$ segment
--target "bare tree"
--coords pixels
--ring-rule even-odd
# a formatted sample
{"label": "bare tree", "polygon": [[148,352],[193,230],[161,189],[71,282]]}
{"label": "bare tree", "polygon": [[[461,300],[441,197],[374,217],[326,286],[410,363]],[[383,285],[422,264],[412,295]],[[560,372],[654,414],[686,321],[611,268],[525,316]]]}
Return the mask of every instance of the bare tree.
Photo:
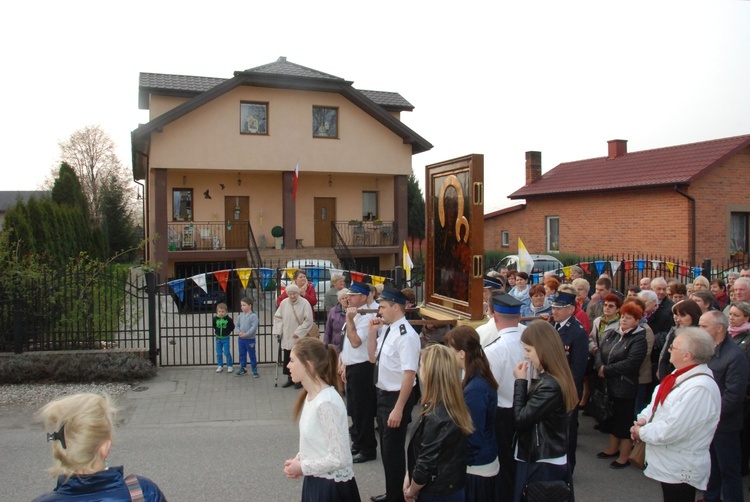
{"label": "bare tree", "polygon": [[74,132],[67,141],[60,142],[61,160],[72,167],[79,179],[88,200],[92,220],[97,224],[101,222],[100,199],[100,192],[103,181],[110,175],[123,180],[123,167],[115,153],[115,144],[99,125],[85,127]]}

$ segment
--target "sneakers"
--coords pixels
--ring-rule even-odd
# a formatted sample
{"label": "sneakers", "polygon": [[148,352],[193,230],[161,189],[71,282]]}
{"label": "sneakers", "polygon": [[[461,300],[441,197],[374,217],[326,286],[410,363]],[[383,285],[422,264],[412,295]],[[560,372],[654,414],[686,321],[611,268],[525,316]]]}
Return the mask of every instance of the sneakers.
{"label": "sneakers", "polygon": [[235,376],[239,377],[247,374],[248,373],[246,369],[244,368],[240,368],[235,374]]}
{"label": "sneakers", "polygon": [[233,373],[233,367],[227,367],[227,372],[229,373]]}
{"label": "sneakers", "polygon": [[216,373],[221,373],[223,371],[223,367],[222,366],[218,366],[216,370]]}
{"label": "sneakers", "polygon": [[[257,370],[258,369],[253,368],[252,371],[253,378],[259,378],[259,374]],[[246,371],[245,372],[246,374]]]}

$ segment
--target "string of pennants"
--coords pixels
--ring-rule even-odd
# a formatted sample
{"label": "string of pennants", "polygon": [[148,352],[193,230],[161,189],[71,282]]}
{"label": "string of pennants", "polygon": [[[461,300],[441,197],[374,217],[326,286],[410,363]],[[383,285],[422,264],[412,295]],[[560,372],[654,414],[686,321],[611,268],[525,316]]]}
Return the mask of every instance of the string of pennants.
{"label": "string of pennants", "polygon": [[[658,270],[663,263],[670,273],[693,279],[702,274],[703,268],[677,264],[667,261],[639,259],[624,261],[625,272],[631,271],[634,267],[638,269],[638,274],[642,274],[646,268],[649,263],[654,271]],[[600,275],[604,270],[608,262],[613,276],[616,273],[622,262],[618,260],[600,260],[592,262],[582,262],[577,265],[583,269],[586,274],[593,274],[592,266],[594,266],[597,274]],[[570,279],[572,266],[566,266],[561,269],[566,279]],[[543,277],[543,273],[533,274],[534,283],[539,282]]]}
{"label": "string of pennants", "polygon": [[[248,283],[254,272],[260,276],[261,289],[265,290],[268,284],[274,277],[277,269],[269,268],[238,268],[197,274],[188,278],[176,279],[166,283],[178,297],[180,301],[184,301],[186,281],[191,280],[207,294],[207,276],[212,275],[225,293],[230,274],[233,270],[240,280],[243,288],[247,288]],[[329,268],[330,274],[349,275],[353,281],[365,282],[368,277],[373,285],[384,284],[387,277],[372,275],[354,271]],[[316,287],[324,272],[324,268],[316,267],[307,267],[305,269],[309,281]],[[283,274],[291,281],[296,268],[283,268]]]}

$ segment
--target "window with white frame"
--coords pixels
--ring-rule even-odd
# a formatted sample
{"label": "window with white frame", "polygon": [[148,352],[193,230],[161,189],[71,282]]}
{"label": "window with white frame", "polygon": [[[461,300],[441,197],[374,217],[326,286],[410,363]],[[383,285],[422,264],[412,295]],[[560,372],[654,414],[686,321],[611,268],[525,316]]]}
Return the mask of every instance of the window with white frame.
{"label": "window with white frame", "polygon": [[501,231],[501,244],[504,248],[509,246],[509,232],[510,231],[505,230]]}
{"label": "window with white frame", "polygon": [[363,220],[368,220],[370,221],[378,218],[377,196],[377,192],[367,191],[363,191],[362,194]]}
{"label": "window with white frame", "polygon": [[559,216],[548,216],[546,220],[547,252],[559,252],[560,248]]}

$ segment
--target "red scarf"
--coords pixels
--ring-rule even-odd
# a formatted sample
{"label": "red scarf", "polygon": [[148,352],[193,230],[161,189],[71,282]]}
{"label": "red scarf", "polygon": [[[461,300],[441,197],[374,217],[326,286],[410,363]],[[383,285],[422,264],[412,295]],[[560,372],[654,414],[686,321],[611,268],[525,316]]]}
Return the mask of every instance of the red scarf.
{"label": "red scarf", "polygon": [[663,403],[667,396],[672,390],[678,377],[697,366],[697,364],[693,364],[678,370],[676,370],[665,377],[661,382],[655,400],[654,407],[655,407]]}

